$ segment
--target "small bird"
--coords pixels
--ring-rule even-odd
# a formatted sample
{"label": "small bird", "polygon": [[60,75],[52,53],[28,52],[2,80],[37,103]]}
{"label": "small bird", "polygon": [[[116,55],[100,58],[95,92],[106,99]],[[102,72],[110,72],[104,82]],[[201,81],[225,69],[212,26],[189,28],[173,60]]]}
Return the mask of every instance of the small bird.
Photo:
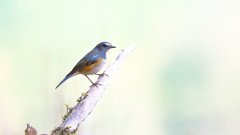
{"label": "small bird", "polygon": [[97,84],[94,84],[87,75],[91,75],[94,74],[98,75],[100,74],[95,74],[102,69],[106,62],[106,54],[108,50],[112,48],[116,48],[117,47],[113,46],[108,42],[101,42],[92,50],[83,57],[75,66],[72,70],[72,71],[68,73],[64,79],[59,83],[55,89],[56,89],[63,83],[68,79],[76,75],[81,74],[87,77],[88,79],[92,84],[90,87]]}

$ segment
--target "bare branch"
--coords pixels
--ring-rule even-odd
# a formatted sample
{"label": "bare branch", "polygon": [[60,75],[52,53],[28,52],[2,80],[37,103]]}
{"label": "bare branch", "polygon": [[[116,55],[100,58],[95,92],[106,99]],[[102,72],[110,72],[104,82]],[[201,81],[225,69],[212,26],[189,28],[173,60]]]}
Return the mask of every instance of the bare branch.
{"label": "bare branch", "polygon": [[36,129],[31,126],[28,124],[27,123],[27,127],[25,131],[25,135],[37,135],[37,133]]}
{"label": "bare branch", "polygon": [[126,50],[122,51],[116,59],[114,63],[108,66],[102,76],[101,74],[96,82],[99,85],[91,87],[89,91],[82,95],[78,101],[77,105],[72,109],[70,109],[69,113],[61,125],[53,131],[52,135],[68,134],[76,132],[78,127],[91,112],[95,106],[102,96],[105,90],[114,74],[123,62],[133,49],[135,45],[133,42]]}
{"label": "bare branch", "polygon": [[[76,132],[78,127],[91,112],[95,106],[102,96],[108,84],[109,84],[112,77],[117,70],[123,62],[133,49],[136,46],[133,42],[126,50],[122,50],[122,51],[116,59],[114,63],[108,66],[104,73],[100,75],[98,79],[95,83],[99,84],[96,86],[91,87],[91,89],[85,93],[83,93],[81,97],[78,99],[78,103],[77,104],[74,108],[69,108],[67,105],[67,115],[64,116],[64,120],[62,124],[57,128],[52,131],[52,135],[69,135]],[[37,135],[37,133],[36,129],[27,124],[27,127],[25,131],[25,135]],[[45,134],[40,134],[43,135],[47,135]]]}

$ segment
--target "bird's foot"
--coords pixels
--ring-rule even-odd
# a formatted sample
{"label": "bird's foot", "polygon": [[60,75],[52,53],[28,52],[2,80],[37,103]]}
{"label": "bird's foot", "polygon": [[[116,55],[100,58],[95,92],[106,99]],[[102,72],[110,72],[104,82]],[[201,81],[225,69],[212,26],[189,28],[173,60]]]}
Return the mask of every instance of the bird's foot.
{"label": "bird's foot", "polygon": [[103,85],[99,83],[92,83],[92,85],[88,87],[90,87],[90,88],[94,86],[98,87],[98,85]]}
{"label": "bird's foot", "polygon": [[105,75],[109,77],[107,74],[103,73],[101,74],[96,74],[94,75],[104,76]]}

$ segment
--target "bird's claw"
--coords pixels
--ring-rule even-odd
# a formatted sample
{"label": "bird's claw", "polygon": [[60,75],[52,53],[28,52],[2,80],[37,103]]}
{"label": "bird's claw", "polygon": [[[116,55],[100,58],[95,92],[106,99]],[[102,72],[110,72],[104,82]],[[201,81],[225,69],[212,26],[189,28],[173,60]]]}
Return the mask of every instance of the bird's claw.
{"label": "bird's claw", "polygon": [[105,75],[109,77],[107,74],[103,73],[101,74],[96,74],[94,75],[104,76]]}
{"label": "bird's claw", "polygon": [[93,83],[90,87],[89,85],[90,88],[94,86],[98,87],[98,85],[103,85],[99,83]]}

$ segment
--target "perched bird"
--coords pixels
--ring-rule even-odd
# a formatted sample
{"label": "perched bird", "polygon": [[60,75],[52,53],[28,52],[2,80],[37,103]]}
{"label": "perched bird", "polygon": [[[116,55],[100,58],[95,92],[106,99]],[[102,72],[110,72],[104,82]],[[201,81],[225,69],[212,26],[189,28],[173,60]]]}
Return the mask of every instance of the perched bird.
{"label": "perched bird", "polygon": [[112,48],[116,48],[117,47],[113,46],[108,42],[101,42],[92,50],[83,57],[75,66],[70,73],[68,73],[64,79],[59,83],[55,89],[56,89],[63,83],[68,79],[76,75],[81,74],[86,76],[92,84],[91,86],[95,85],[97,85],[93,83],[87,75],[90,75],[95,74],[102,69],[106,62],[106,54],[108,50]]}

